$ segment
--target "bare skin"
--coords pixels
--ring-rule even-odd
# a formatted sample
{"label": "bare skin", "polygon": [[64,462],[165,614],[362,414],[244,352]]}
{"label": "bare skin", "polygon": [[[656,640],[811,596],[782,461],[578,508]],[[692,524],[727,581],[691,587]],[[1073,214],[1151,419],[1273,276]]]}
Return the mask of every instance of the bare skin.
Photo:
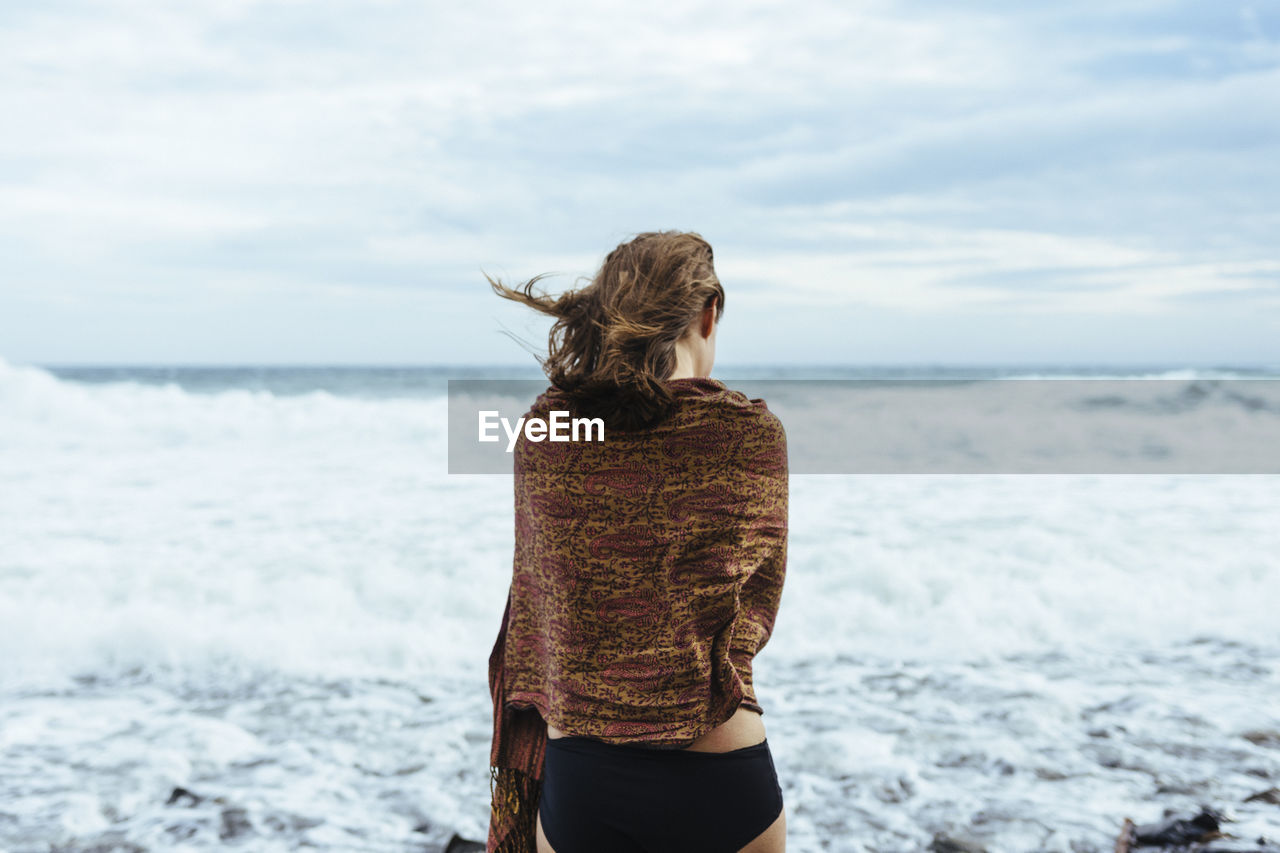
{"label": "bare skin", "polygon": [[[714,303],[701,313],[675,345],[676,365],[669,379],[709,377],[715,356],[716,307]],[[696,739],[687,749],[691,751],[721,753],[759,744],[766,739],[764,724],[759,713],[740,706],[729,720]],[[742,849],[739,853],[785,853],[786,822],[784,809],[772,825]],[[545,836],[539,814],[536,829],[537,853],[555,853]],[[566,736],[559,730],[548,723],[547,738],[556,739]]]}
{"label": "bare skin", "polygon": [[[766,739],[765,728],[760,714],[744,707],[739,707],[729,720],[694,740],[687,750],[701,752],[722,753],[759,744]],[[566,735],[548,723],[546,736],[550,739],[558,739]]]}
{"label": "bare skin", "polygon": [[713,301],[688,328],[682,337],[675,343],[676,367],[667,379],[702,377],[709,377],[715,358],[716,321],[715,312],[716,306]]}

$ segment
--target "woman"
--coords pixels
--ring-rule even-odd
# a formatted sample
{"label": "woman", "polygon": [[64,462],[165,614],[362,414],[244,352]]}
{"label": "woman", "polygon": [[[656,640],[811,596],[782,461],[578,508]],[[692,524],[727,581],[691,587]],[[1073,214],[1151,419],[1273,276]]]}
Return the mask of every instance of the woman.
{"label": "woman", "polygon": [[515,449],[515,554],[509,599],[488,669],[495,716],[491,755],[494,795],[488,850],[548,853],[774,853],[785,850],[785,813],[751,675],[751,660],[771,635],[785,572],[788,494],[785,434],[762,400],[750,400],[709,377],[724,298],[709,244],[696,233],[643,233],[612,251],[589,286],[555,297],[533,292],[538,276],[516,289],[489,278],[496,293],[554,317],[544,369],[551,383],[525,416],[545,420],[553,410],[604,421],[604,441],[533,442],[522,436]]}

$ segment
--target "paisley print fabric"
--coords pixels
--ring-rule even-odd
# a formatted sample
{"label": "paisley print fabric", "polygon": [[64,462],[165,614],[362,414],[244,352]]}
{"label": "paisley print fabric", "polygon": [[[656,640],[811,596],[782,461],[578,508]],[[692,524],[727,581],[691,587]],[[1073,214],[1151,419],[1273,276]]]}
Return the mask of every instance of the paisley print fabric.
{"label": "paisley print fabric", "polygon": [[[760,711],[751,677],[752,658],[766,643],[774,626],[786,565],[788,487],[785,432],[763,400],[752,400],[709,378],[669,380],[678,403],[672,416],[654,427],[634,432],[605,430],[605,441],[533,442],[521,436],[514,451],[515,546],[512,581],[503,620],[488,664],[495,719],[491,758],[495,784],[489,850],[531,850],[547,722],[569,735],[664,748],[683,748],[733,715],[739,705]],[[573,411],[569,399],[551,387],[536,400],[525,418],[546,419],[551,410]]]}

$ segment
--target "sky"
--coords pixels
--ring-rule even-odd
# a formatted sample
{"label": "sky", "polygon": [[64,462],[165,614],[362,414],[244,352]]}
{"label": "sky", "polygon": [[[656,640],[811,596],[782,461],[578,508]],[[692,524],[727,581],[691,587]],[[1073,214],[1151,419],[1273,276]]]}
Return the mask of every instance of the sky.
{"label": "sky", "polygon": [[544,0],[540,3],[232,0],[93,2],[6,0],[0,21],[0,359],[37,364],[526,364],[545,346],[546,321],[491,294],[483,273],[517,282],[545,272],[553,292],[583,283],[613,247],[643,230],[691,230],[709,239],[727,296],[718,340],[720,364],[1280,364],[1280,0],[1012,2],[762,2],[649,4]]}

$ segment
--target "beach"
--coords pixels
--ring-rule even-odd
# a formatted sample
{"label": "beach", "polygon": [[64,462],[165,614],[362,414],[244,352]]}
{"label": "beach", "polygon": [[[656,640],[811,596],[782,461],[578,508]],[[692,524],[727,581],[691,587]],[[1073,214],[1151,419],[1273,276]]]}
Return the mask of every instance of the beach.
{"label": "beach", "polygon": [[[444,371],[52,371],[0,361],[0,851],[205,850],[233,843],[255,850],[403,851],[442,848],[455,836],[483,840],[488,819],[490,712],[485,667],[508,591],[513,543],[510,477],[446,474]],[[1280,806],[1243,800],[1280,782],[1280,524],[1280,475],[864,476],[792,477],[788,576],[774,635],[755,661],[755,681],[785,798],[791,851],[926,851],[940,834],[993,851],[1109,851],[1126,816],[1142,822],[1204,803],[1236,804],[1243,838],[1280,825]]]}

